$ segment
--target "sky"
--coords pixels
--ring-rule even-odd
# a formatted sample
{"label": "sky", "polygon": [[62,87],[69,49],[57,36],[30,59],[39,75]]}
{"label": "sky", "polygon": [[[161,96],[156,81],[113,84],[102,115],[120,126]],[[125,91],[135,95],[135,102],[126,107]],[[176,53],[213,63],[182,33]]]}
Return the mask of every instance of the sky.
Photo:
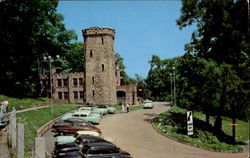
{"label": "sky", "polygon": [[179,28],[176,24],[176,19],[180,17],[181,1],[125,1],[59,1],[57,12],[63,14],[64,18],[63,22],[67,29],[74,29],[78,36],[78,41],[83,42],[82,30],[91,27],[106,27],[114,29],[116,30],[114,48],[115,46],[115,52],[120,54],[123,58],[123,63],[127,66],[125,70],[130,77],[135,78],[135,74],[138,74],[144,78],[146,78],[150,67],[149,62],[154,54],[163,59],[171,58],[185,54],[183,46],[191,40],[191,35],[195,28],[193,27],[189,27],[179,30]]}

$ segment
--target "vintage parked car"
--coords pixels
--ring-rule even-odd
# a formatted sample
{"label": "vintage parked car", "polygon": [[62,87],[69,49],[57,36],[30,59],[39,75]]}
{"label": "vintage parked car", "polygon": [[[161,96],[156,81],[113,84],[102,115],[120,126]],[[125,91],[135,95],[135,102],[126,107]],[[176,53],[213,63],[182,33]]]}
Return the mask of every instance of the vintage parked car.
{"label": "vintage parked car", "polygon": [[85,111],[89,111],[93,116],[102,117],[103,115],[103,111],[97,109],[91,106],[86,106],[88,107],[82,107],[77,110],[80,112]]}
{"label": "vintage parked car", "polygon": [[85,106],[87,107],[82,107],[77,110],[79,111],[90,111],[91,112],[94,108],[95,107]]}
{"label": "vintage parked car", "polygon": [[77,122],[70,122],[70,124],[61,125],[55,126],[54,131],[56,136],[57,135],[75,135],[77,131],[93,131],[97,132],[101,134],[101,130],[90,123],[85,121],[81,121]]}
{"label": "vintage parked car", "polygon": [[57,126],[67,125],[71,125],[71,122],[66,120],[59,119],[59,120],[53,123],[52,128],[53,129],[57,128]]}
{"label": "vintage parked car", "polygon": [[62,143],[58,144],[60,143],[55,143],[54,151],[52,153],[53,157],[58,157],[56,156],[64,155],[63,153],[75,151],[79,151],[80,149],[79,145],[77,144],[73,141],[73,142],[66,143]]}
{"label": "vintage parked car", "polygon": [[131,157],[129,153],[125,151],[124,151],[117,147],[113,144],[105,142],[100,142],[96,143],[92,143],[84,144],[81,150],[82,151],[80,151],[84,158],[102,157],[110,157],[114,158],[123,157]]}
{"label": "vintage parked car", "polygon": [[76,138],[73,136],[57,136],[55,142],[55,144],[63,144],[70,143],[74,142]]}
{"label": "vintage parked car", "polygon": [[96,110],[102,112],[104,116],[105,115],[108,113],[107,108],[106,107],[105,109],[103,105],[97,105],[95,108]]}
{"label": "vintage parked car", "polygon": [[70,152],[60,153],[53,158],[82,158],[82,156],[80,152],[78,151],[72,151]]}
{"label": "vintage parked car", "polygon": [[112,107],[114,106],[104,105],[99,105],[95,108],[101,110],[106,114],[109,113],[110,114],[114,114],[116,112],[116,108]]}
{"label": "vintage parked car", "polygon": [[79,151],[80,149],[79,145],[75,143],[75,139],[77,139],[73,136],[60,136],[56,137],[56,138],[54,150],[52,153],[52,157],[55,158],[82,158],[82,157]]}
{"label": "vintage parked car", "polygon": [[86,131],[77,131],[75,135],[75,137],[87,135],[93,136],[102,137],[102,134],[96,131],[84,130]]}
{"label": "vintage parked car", "polygon": [[5,116],[5,114],[1,112],[0,113],[0,129],[6,127],[4,126],[8,125],[9,121],[7,118],[7,116]]}
{"label": "vintage parked car", "polygon": [[94,124],[99,124],[101,120],[101,117],[100,116],[92,115],[90,111],[78,111],[72,114],[66,114],[60,119],[64,120],[68,120],[72,118],[76,118],[87,121],[88,122],[90,122]]}
{"label": "vintage parked car", "polygon": [[99,124],[101,120],[101,117],[102,116],[93,114],[89,111],[77,111],[79,112],[75,112],[72,116],[73,117],[85,119],[85,120],[94,124]]}
{"label": "vintage parked car", "polygon": [[110,143],[110,142],[102,138],[97,136],[87,135],[80,135],[76,137],[75,143],[78,143],[76,144],[81,145],[91,143],[103,142]]}
{"label": "vintage parked car", "polygon": [[107,110],[109,114],[113,114],[116,113],[116,108],[110,105],[105,106],[107,107]]}
{"label": "vintage parked car", "polygon": [[151,108],[152,109],[154,107],[152,101],[148,100],[146,102],[145,100],[143,104],[143,108],[147,109],[145,108]]}

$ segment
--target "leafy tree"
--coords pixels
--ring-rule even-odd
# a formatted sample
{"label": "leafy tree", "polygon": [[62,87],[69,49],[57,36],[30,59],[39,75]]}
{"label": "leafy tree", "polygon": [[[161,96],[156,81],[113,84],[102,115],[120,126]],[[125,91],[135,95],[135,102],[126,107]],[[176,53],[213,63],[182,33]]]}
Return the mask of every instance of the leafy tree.
{"label": "leafy tree", "polygon": [[169,59],[161,60],[158,56],[154,55],[153,55],[151,60],[149,62],[150,66],[151,66],[147,76],[146,81],[145,79],[147,89],[150,91],[150,94],[153,100],[167,100],[169,97],[171,89],[170,80],[170,74],[173,73],[173,67],[178,65],[178,58]]}
{"label": "leafy tree", "polygon": [[[82,72],[83,70],[83,65],[84,61],[83,54],[84,54],[83,49],[83,43],[81,42],[75,42],[71,44],[70,43],[70,48],[66,51],[65,56],[65,58],[68,63],[68,68],[72,69],[71,70],[71,72]],[[63,70],[66,68],[61,69]]]}
{"label": "leafy tree", "polygon": [[187,54],[184,55],[184,56],[180,58],[179,63],[177,67],[178,75],[177,84],[177,105],[181,107],[185,108],[189,110],[202,110],[201,103],[201,94],[199,88],[201,88],[201,72],[204,66],[204,65],[199,58],[197,58],[191,55]]}
{"label": "leafy tree", "polygon": [[[181,15],[177,21],[177,24],[181,29],[187,26],[195,24],[198,29],[193,32],[191,42],[186,45],[185,49],[187,53],[208,60],[212,59],[219,64],[205,61],[198,70],[193,69],[192,60],[190,66],[188,60],[185,64],[194,70],[188,72],[191,74],[185,76],[183,72],[181,80],[186,80],[186,86],[191,85],[190,89],[193,90],[182,89],[180,94],[193,93],[188,97],[192,97],[193,100],[187,98],[187,103],[202,105],[201,107],[206,106],[206,100],[216,107],[217,105],[217,110],[213,109],[217,115],[217,118],[215,123],[215,127],[217,134],[221,129],[221,116],[224,115],[227,110],[231,111],[236,106],[241,107],[246,111],[249,93],[246,89],[249,89],[250,67],[249,50],[250,46],[248,40],[249,37],[248,32],[248,26],[247,22],[248,18],[248,5],[247,0],[216,0],[212,1],[200,0],[182,0],[182,4]],[[196,75],[200,76],[202,80],[201,79],[200,87],[195,86],[192,82],[192,78],[194,80]],[[198,97],[202,98],[203,95],[209,98],[202,100],[198,99],[198,100],[193,99],[194,97]],[[243,113],[238,113],[237,117],[248,116]],[[228,97],[233,95],[242,97],[240,100],[233,97]],[[202,96],[195,92],[199,90],[202,90]],[[211,96],[204,94],[211,94],[212,90],[215,93]],[[216,85],[218,87],[212,87]]]}
{"label": "leafy tree", "polygon": [[44,55],[56,56],[57,55],[64,56],[65,53],[73,39],[76,39],[76,34],[72,31],[66,30],[62,21],[64,17],[60,14],[56,13],[56,8],[58,4],[58,1],[53,1],[47,0],[39,1],[21,0],[23,1],[12,0],[10,1],[0,1],[0,40],[2,52],[0,56],[0,93],[22,97],[27,96],[33,96],[37,93],[38,84],[39,66],[41,63]]}
{"label": "leafy tree", "polygon": [[123,59],[119,53],[115,53],[115,64],[119,66],[121,79],[121,84],[123,85],[136,84],[136,80],[133,80],[135,79],[129,77],[126,72],[125,69],[126,67],[123,62]]}
{"label": "leafy tree", "polygon": [[192,35],[192,41],[185,46],[187,53],[192,53],[200,57],[213,59],[220,64],[225,63],[232,65],[232,67],[237,73],[240,78],[246,81],[250,79],[250,62],[249,55],[250,45],[248,41],[249,37],[248,32],[248,4],[247,0],[215,0],[211,1],[203,0],[182,0],[183,5],[181,11],[181,15],[177,22],[178,25],[181,29],[189,25],[196,24],[197,29]]}
{"label": "leafy tree", "polygon": [[213,110],[214,110],[219,107],[220,93],[220,89],[218,88],[221,84],[221,82],[219,79],[221,76],[221,70],[217,63],[213,61],[207,61],[203,59],[200,59],[202,63],[204,66],[200,73],[201,77],[200,76],[201,81],[199,86],[201,103],[203,111],[206,115],[206,122],[209,126],[209,115],[213,114]]}

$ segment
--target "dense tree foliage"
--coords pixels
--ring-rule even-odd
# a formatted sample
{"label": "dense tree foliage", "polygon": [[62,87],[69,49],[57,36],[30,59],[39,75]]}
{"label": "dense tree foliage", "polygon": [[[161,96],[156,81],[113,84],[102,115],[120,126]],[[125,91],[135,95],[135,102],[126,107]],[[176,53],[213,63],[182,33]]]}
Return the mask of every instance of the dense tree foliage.
{"label": "dense tree foliage", "polygon": [[171,78],[170,74],[173,74],[173,67],[175,67],[177,63],[177,58],[161,60],[158,56],[154,55],[153,55],[151,60],[149,61],[150,67],[150,71],[149,69],[148,75],[145,81],[147,85],[146,86],[147,90],[148,89],[153,100],[165,101],[168,99],[170,99],[170,95],[169,94],[171,87]]}
{"label": "dense tree foliage", "polygon": [[123,85],[136,84],[136,80],[128,76],[125,70],[126,66],[124,65],[123,60],[124,60],[119,53],[115,53],[115,64],[119,66],[121,79],[121,84]]}
{"label": "dense tree foliage", "polygon": [[[245,118],[246,120],[247,114],[241,111],[236,112],[235,110],[236,104],[239,109],[243,108],[247,112],[247,105],[249,102],[249,91],[250,68],[249,51],[250,46],[248,41],[249,37],[248,31],[248,7],[247,0],[217,0],[213,1],[199,0],[200,1],[192,0],[183,0],[182,3],[181,15],[177,22],[177,23],[181,29],[189,25],[196,24],[197,30],[193,33],[191,42],[185,46],[188,54],[192,54],[198,57],[209,60],[211,59],[217,63],[209,63],[205,64],[204,70],[197,68],[200,70],[191,73],[199,74],[204,76],[202,82],[202,87],[193,89],[197,90],[201,90],[203,94],[200,95],[201,98],[204,97],[204,101],[201,100],[200,104],[213,110],[213,113],[217,115],[217,118],[214,126],[218,133],[221,129],[221,115],[231,115],[232,117]],[[240,100],[235,99],[233,96],[241,96]],[[224,111],[234,111],[229,114]],[[218,106],[217,110],[212,107],[214,106]],[[196,104],[200,102],[192,102]],[[190,77],[190,79],[196,79],[191,77]]]}
{"label": "dense tree foliage", "polygon": [[56,8],[59,1],[53,1],[47,0],[39,1],[21,0],[23,1],[13,0],[8,1],[0,1],[0,42],[1,46],[0,65],[0,93],[22,97],[23,96],[35,96],[37,89],[38,77],[43,57],[49,55],[53,57],[57,55],[64,56],[69,52],[70,47],[75,47],[71,45],[73,39],[77,38],[73,30],[66,30],[64,24],[62,23],[63,17],[61,14],[56,13]]}
{"label": "dense tree foliage", "polygon": [[[206,123],[209,124],[209,116],[215,116],[216,120],[214,126],[214,133],[218,135],[223,135],[221,117],[224,116],[230,116],[234,124],[237,118],[246,120],[249,116],[250,78],[249,37],[247,0],[216,0],[212,1],[202,0],[182,0],[181,17],[177,20],[177,24],[181,29],[190,25],[196,25],[198,29],[193,32],[191,42],[185,45],[186,54],[174,61],[174,65],[170,64],[168,60],[173,61],[173,59],[160,60],[158,56],[153,56],[150,62],[151,67],[146,80],[147,86],[151,93],[153,99],[161,100],[165,100],[166,96],[170,93],[169,74],[173,73],[172,67],[176,67],[176,74],[175,76],[177,93],[176,95],[177,105],[185,108],[189,110],[197,110],[206,113]],[[233,134],[235,137],[235,128],[233,128]]]}
{"label": "dense tree foliage", "polygon": [[66,53],[64,55],[61,59],[59,59],[57,63],[55,63],[57,73],[58,72],[83,72],[83,66],[84,60],[83,56],[84,52],[83,47],[83,43],[81,42],[75,42],[71,44],[69,44],[69,49],[68,47],[65,51]]}
{"label": "dense tree foliage", "polygon": [[192,41],[186,45],[186,49],[187,53],[191,53],[199,57],[208,59],[212,59],[220,64],[225,63],[230,64],[240,78],[247,81],[250,77],[250,69],[249,71],[250,63],[249,55],[250,49],[249,39],[248,14],[248,5],[247,0],[216,0],[212,1],[202,0],[183,0],[182,2],[183,6],[181,10],[181,15],[177,22],[181,30],[188,25],[196,24],[197,29],[192,35]]}

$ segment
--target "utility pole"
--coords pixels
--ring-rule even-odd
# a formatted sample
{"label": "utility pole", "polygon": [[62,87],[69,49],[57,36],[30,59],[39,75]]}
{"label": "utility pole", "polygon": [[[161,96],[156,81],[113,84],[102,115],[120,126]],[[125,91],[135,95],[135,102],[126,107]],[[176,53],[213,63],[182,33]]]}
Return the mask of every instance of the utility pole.
{"label": "utility pole", "polygon": [[[52,114],[54,114],[54,110],[52,96],[53,96],[52,85],[53,78],[52,73],[52,63],[57,60],[55,60],[50,56],[46,57],[45,55],[43,58],[45,62],[49,62],[49,72],[50,76],[49,74],[50,78],[50,93],[51,107],[52,119],[54,115]],[[58,59],[61,57],[58,55],[56,55],[56,58]]]}
{"label": "utility pole", "polygon": [[176,91],[175,78],[175,69],[177,68],[173,67],[173,78],[174,90],[173,94],[174,96],[173,100],[173,104],[176,105]]}
{"label": "utility pole", "polygon": [[171,104],[173,104],[172,89],[172,73],[168,74],[170,75],[170,77],[171,83],[170,81],[171,85]]}

